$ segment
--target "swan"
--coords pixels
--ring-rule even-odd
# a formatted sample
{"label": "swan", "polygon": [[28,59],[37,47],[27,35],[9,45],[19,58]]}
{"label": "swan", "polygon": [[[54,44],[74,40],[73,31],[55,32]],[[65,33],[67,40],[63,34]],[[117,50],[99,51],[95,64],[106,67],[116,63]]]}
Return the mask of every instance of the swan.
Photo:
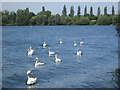
{"label": "swan", "polygon": [[44,65],[44,63],[40,62],[38,62],[38,57],[36,57],[35,67],[42,65]]}
{"label": "swan", "polygon": [[44,40],[43,47],[44,48],[45,48],[47,44],[46,43]]}
{"label": "swan", "polygon": [[83,41],[80,41],[80,46],[81,46],[85,43]]}
{"label": "swan", "polygon": [[77,45],[76,41],[74,41],[74,47],[78,46]]}
{"label": "swan", "polygon": [[28,81],[27,79],[27,84],[30,85],[35,84],[37,79],[37,78],[28,77],[30,76],[28,75],[32,73],[31,70],[28,70],[27,73]]}
{"label": "swan", "polygon": [[60,38],[60,42],[58,43],[63,44],[63,42]]}
{"label": "swan", "polygon": [[60,62],[62,60],[58,58],[57,53],[55,56],[55,62]]}
{"label": "swan", "polygon": [[34,52],[34,49],[33,51],[31,46],[28,50],[28,56],[32,56]]}
{"label": "swan", "polygon": [[50,47],[49,49],[49,56],[52,55],[56,54],[55,53],[50,51],[51,49]]}
{"label": "swan", "polygon": [[78,48],[77,53],[78,56],[82,55],[82,50],[81,52]]}

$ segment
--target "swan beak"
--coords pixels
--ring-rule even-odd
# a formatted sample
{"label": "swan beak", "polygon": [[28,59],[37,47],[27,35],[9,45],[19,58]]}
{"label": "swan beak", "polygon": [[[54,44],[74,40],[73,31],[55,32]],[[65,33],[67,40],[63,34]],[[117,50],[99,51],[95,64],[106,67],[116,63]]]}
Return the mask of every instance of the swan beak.
{"label": "swan beak", "polygon": [[32,74],[32,72],[29,73]]}

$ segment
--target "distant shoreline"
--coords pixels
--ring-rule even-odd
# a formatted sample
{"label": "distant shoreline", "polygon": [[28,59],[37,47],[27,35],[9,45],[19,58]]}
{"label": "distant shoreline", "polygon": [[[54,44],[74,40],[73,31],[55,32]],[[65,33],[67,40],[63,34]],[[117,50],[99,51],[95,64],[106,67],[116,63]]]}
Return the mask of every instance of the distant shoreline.
{"label": "distant shoreline", "polygon": [[52,12],[48,10],[46,11],[44,6],[42,7],[42,11],[36,14],[33,14],[35,13],[29,11],[29,8],[23,9],[25,10],[19,9],[18,8],[17,12],[10,12],[6,10],[1,12],[0,11],[0,15],[2,15],[2,26],[26,26],[43,25],[51,25],[49,26],[54,25],[117,25],[118,15],[119,14],[115,14],[114,6],[112,6],[111,10],[111,14],[108,14],[107,11],[107,7],[104,7],[104,14],[101,14],[101,10],[99,6],[98,8],[97,15],[94,15],[93,11],[93,7],[91,5],[90,10],[89,14],[87,11],[87,6],[85,6],[84,13],[84,15],[81,15],[81,8],[79,5],[78,8],[77,15],[74,15],[74,8],[72,5],[70,9],[70,14],[67,13],[67,9],[65,4],[62,11],[62,15],[56,14],[57,15],[52,15]]}
{"label": "distant shoreline", "polygon": [[118,26],[116,25],[0,25],[1,26]]}

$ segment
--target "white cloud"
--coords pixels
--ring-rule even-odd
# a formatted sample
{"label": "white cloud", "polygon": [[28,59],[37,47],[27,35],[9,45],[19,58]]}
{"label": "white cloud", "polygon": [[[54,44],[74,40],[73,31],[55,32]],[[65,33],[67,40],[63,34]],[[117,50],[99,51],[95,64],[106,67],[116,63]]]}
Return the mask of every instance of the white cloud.
{"label": "white cloud", "polygon": [[0,0],[3,2],[119,2],[120,0]]}

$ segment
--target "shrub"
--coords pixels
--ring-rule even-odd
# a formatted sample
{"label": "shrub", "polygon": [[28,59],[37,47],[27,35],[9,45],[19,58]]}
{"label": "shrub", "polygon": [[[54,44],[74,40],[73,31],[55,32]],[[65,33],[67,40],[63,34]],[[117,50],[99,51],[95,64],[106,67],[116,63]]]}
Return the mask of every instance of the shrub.
{"label": "shrub", "polygon": [[97,23],[99,25],[108,25],[112,24],[112,18],[111,20],[110,16],[99,16]]}

